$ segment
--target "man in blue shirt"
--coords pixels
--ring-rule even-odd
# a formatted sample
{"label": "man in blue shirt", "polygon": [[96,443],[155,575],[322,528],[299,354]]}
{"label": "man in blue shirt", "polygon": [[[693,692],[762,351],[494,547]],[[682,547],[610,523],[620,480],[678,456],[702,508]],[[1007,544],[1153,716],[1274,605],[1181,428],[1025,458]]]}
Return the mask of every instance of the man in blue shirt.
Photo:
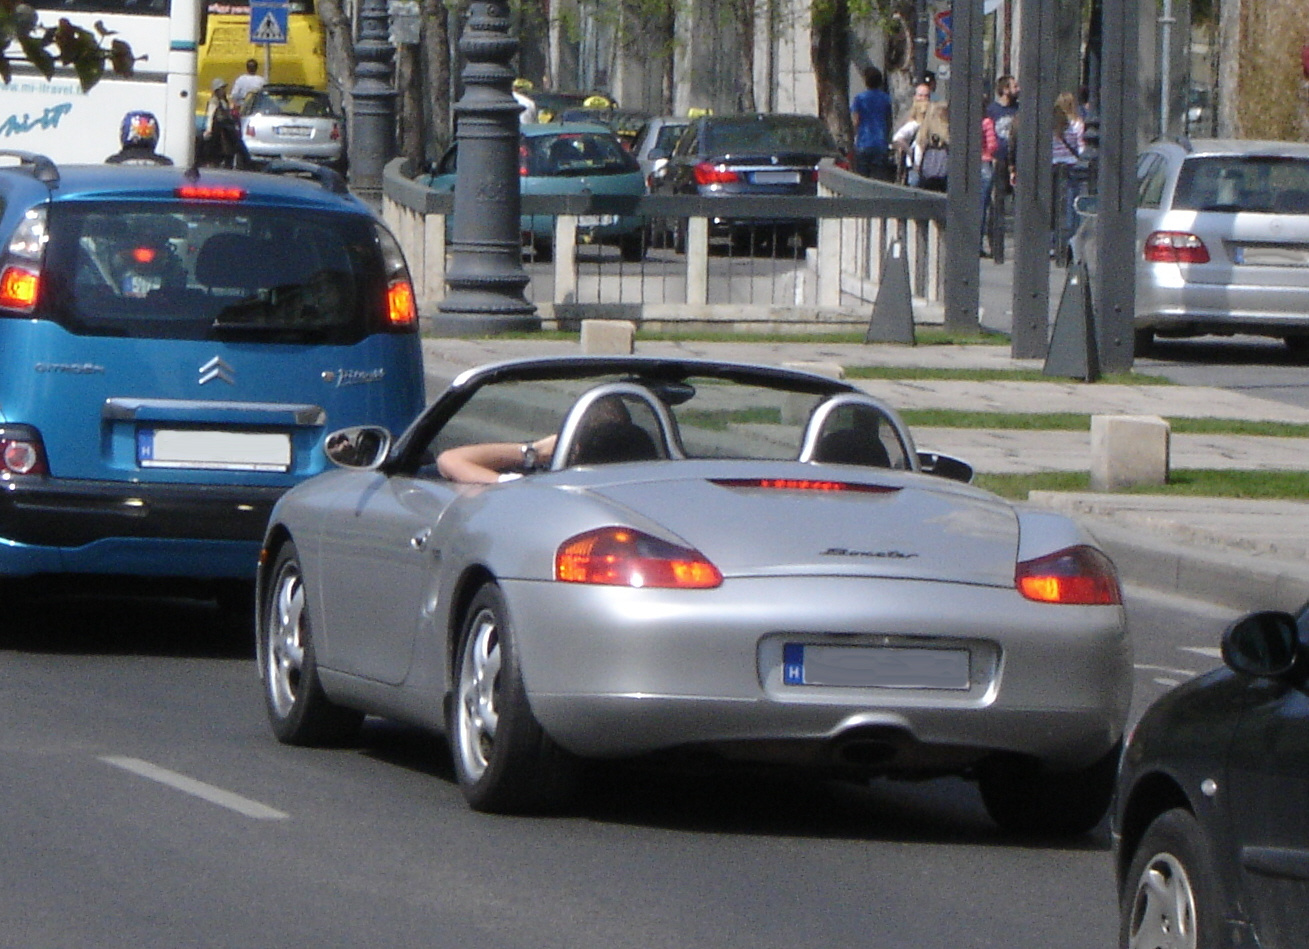
{"label": "man in blue shirt", "polygon": [[883,74],[877,67],[869,65],[863,72],[867,88],[854,97],[851,107],[851,114],[855,132],[855,171],[862,176],[890,182],[895,179],[895,164],[890,151],[892,108],[891,98],[884,89]]}

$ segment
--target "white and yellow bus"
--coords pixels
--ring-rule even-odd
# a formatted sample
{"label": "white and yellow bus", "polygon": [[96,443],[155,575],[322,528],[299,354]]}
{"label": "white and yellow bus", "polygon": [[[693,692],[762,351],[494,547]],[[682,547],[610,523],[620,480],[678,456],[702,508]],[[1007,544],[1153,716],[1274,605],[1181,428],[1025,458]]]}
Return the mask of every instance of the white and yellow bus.
{"label": "white and yellow bus", "polygon": [[117,77],[107,68],[103,79],[85,93],[72,69],[60,68],[50,80],[24,61],[13,62],[11,82],[0,84],[0,149],[16,149],[41,153],[61,163],[100,162],[120,149],[119,128],[126,112],[140,110],[152,112],[160,122],[161,139],[157,149],[178,164],[190,164],[193,155],[197,52],[200,27],[199,10],[195,0],[30,0],[43,26],[54,27],[62,17],[89,31],[98,21],[130,45],[137,60],[131,78]]}

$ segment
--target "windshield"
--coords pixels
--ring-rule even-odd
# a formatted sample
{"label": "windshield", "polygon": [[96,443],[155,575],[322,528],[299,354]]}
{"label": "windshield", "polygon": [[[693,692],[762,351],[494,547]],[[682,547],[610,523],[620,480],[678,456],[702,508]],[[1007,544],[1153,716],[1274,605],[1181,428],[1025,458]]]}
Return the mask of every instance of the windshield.
{"label": "windshield", "polygon": [[532,176],[570,176],[616,174],[639,172],[639,165],[614,135],[583,133],[564,133],[556,135],[542,135],[525,137],[523,147],[527,161],[528,174]]}
{"label": "windshield", "polygon": [[764,116],[736,121],[719,121],[707,126],[704,132],[708,153],[723,154],[748,152],[766,154],[789,151],[834,153],[836,148],[826,128],[816,118],[812,122]]}
{"label": "windshield", "polygon": [[1309,214],[1309,159],[1275,156],[1209,156],[1188,159],[1182,164],[1172,203],[1173,209],[1288,214]]}
{"label": "windshield", "polygon": [[371,222],[360,216],[246,206],[67,202],[50,207],[50,237],[42,272],[43,285],[37,314],[81,335],[193,339],[243,339],[349,345],[362,339],[382,321],[386,278],[381,248]]}

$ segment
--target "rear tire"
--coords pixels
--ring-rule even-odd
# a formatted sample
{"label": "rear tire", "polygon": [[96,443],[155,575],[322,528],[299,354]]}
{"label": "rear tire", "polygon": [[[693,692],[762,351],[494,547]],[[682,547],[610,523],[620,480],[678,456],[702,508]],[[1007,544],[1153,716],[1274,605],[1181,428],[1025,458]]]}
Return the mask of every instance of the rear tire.
{"label": "rear tire", "polygon": [[474,810],[493,813],[518,813],[556,808],[575,790],[576,762],[547,736],[531,711],[524,685],[514,635],[502,591],[492,582],[479,589],[465,615],[456,657],[450,736],[456,776],[467,801]]}
{"label": "rear tire", "polygon": [[1156,949],[1161,946],[1176,946],[1191,949],[1216,949],[1222,942],[1223,927],[1220,889],[1212,855],[1202,830],[1192,814],[1183,808],[1163,812],[1151,823],[1133,856],[1120,897],[1120,948],[1125,949]]}
{"label": "rear tire", "polygon": [[287,744],[308,746],[346,743],[356,738],[364,717],[361,712],[335,705],[327,696],[318,677],[313,636],[302,573],[295,544],[288,541],[279,549],[272,571],[267,595],[257,621],[266,708],[272,730],[279,741]]}
{"label": "rear tire", "polygon": [[1097,826],[1109,808],[1112,799],[1121,743],[1104,756],[1086,768],[1063,772],[1049,772],[1038,760],[1014,756],[997,757],[986,762],[979,769],[978,784],[986,809],[994,821],[1006,831],[1027,835],[1054,837],[1076,836],[1088,832]]}

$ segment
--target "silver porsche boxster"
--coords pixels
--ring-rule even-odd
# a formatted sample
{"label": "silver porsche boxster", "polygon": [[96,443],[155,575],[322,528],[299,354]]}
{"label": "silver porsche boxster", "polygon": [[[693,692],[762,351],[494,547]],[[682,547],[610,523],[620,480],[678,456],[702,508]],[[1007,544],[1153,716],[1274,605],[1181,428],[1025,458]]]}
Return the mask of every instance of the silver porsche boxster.
{"label": "silver porsche boxster", "polygon": [[[329,437],[327,451],[339,467],[289,490],[271,514],[259,570],[258,660],[272,730],[283,743],[347,742],[368,713],[429,727],[447,735],[459,782],[472,808],[498,813],[559,805],[575,789],[585,760],[690,754],[731,763],[774,764],[841,778],[963,776],[977,780],[989,813],[1006,829],[1066,835],[1093,828],[1108,807],[1130,696],[1131,653],[1116,571],[1088,534],[1064,516],[1013,504],[966,483],[972,471],[959,460],[918,450],[896,412],[847,382],[775,367],[663,358],[580,356],[509,361],[467,371],[395,441],[381,428],[348,428]],[[512,460],[487,483],[458,483],[440,474],[452,454],[487,445]]]}

